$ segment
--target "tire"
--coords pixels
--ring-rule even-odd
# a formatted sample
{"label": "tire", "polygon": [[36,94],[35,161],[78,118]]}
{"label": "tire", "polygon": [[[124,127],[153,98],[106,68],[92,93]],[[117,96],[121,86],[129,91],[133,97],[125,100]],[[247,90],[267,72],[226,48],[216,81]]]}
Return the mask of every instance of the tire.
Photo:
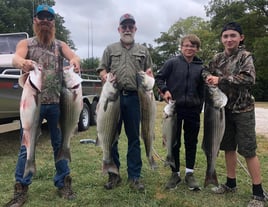
{"label": "tire", "polygon": [[92,125],[96,125],[96,109],[98,102],[97,100],[94,100],[91,105],[91,120],[90,124]]}
{"label": "tire", "polygon": [[80,131],[84,131],[88,129],[89,129],[90,123],[90,110],[87,104],[85,103],[83,104],[83,108],[82,110],[79,118],[78,129]]}

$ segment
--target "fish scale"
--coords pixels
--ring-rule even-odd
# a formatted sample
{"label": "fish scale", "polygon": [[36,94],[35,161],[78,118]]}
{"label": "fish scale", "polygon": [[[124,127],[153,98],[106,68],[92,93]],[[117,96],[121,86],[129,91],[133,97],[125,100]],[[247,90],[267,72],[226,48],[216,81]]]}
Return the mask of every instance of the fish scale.
{"label": "fish scale", "polygon": [[103,160],[102,169],[103,173],[111,172],[116,174],[120,174],[119,173],[118,169],[113,160],[111,152],[112,150],[112,146],[118,138],[118,125],[120,117],[120,101],[118,89],[115,88],[115,76],[111,73],[107,73],[107,79],[103,86],[99,101],[97,107],[96,111],[97,117],[96,121],[97,127],[97,134],[96,145],[101,146],[103,153]]}
{"label": "fish scale", "polygon": [[207,166],[206,175],[205,179],[204,186],[205,187],[211,184],[218,186],[218,181],[215,167],[216,165],[216,158],[217,158],[221,142],[224,134],[225,126],[225,112],[224,107],[227,102],[227,97],[218,87],[214,86],[205,86],[205,98],[204,121],[204,135],[203,137],[202,148],[205,153],[207,160]]}
{"label": "fish scale", "polygon": [[26,147],[27,156],[26,160],[24,173],[23,177],[25,177],[31,173],[33,174],[36,172],[35,157],[35,149],[38,137],[41,134],[39,120],[40,116],[41,98],[40,91],[42,80],[42,68],[36,64],[34,64],[34,70],[32,70],[28,73],[24,73],[19,80],[20,84],[23,88],[20,104],[20,114],[21,126],[23,130],[22,139],[21,145]]}
{"label": "fish scale", "polygon": [[141,84],[139,87],[138,92],[140,104],[141,116],[141,136],[144,142],[146,154],[147,158],[152,169],[154,170],[158,167],[154,159],[153,154],[153,144],[155,137],[155,129],[156,109],[156,105],[154,96],[152,88],[153,88],[154,83],[154,79],[146,74],[145,72],[140,72],[139,75],[142,81],[141,80]]}

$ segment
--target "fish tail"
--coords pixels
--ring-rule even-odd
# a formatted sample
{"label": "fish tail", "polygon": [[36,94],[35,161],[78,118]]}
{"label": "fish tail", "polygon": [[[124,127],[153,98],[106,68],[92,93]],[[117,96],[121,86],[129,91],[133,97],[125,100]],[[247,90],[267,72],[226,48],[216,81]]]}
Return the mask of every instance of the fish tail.
{"label": "fish tail", "polygon": [[36,168],[35,161],[31,160],[27,160],[25,166],[25,168],[23,178],[27,177],[30,173],[33,174],[35,174],[36,170]]}
{"label": "fish tail", "polygon": [[167,156],[164,164],[165,167],[169,166],[173,166],[171,167],[176,168],[175,163],[175,161],[173,157]]}
{"label": "fish tail", "polygon": [[218,183],[218,181],[216,171],[215,169],[212,173],[208,171],[207,170],[204,184],[204,187],[206,187],[210,184],[212,184],[216,186],[220,185]]}
{"label": "fish tail", "polygon": [[109,162],[103,161],[102,169],[103,173],[104,174],[108,173],[108,172],[116,174],[119,174],[119,171],[117,167],[113,161]]}
{"label": "fish tail", "polygon": [[152,170],[156,170],[158,167],[157,163],[155,161],[153,156],[149,156],[148,159],[150,165]]}
{"label": "fish tail", "polygon": [[69,161],[70,163],[71,161],[71,156],[70,149],[61,149],[58,154],[58,155],[56,159],[56,163],[57,162],[64,159]]}

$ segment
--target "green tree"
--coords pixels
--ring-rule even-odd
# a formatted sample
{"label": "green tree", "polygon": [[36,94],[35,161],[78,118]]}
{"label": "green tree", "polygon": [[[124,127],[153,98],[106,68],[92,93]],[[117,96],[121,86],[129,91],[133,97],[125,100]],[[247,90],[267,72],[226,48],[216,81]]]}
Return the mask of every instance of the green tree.
{"label": "green tree", "polygon": [[97,75],[96,70],[97,66],[98,68],[99,63],[99,59],[97,58],[91,58],[93,57],[81,60],[81,64],[82,72],[88,74],[93,75]]}
{"label": "green tree", "polygon": [[[40,4],[47,4],[51,6],[55,5],[55,1],[51,0],[39,1],[37,2],[33,0],[0,0],[0,33],[27,32],[29,36],[33,36],[33,30],[32,26],[33,22],[33,15],[34,17],[36,7]],[[70,31],[64,27],[64,19],[60,15],[56,13],[56,24],[55,22],[56,30],[56,38],[66,42],[72,49],[75,49],[75,46],[73,42],[70,38]]]}
{"label": "green tree", "polygon": [[[268,36],[268,23],[267,0],[243,0],[239,1],[235,0],[211,0],[208,6],[205,7],[206,9],[207,16],[211,17],[211,27],[213,32],[220,34],[221,29],[224,24],[231,21],[235,21],[239,23],[242,27],[245,35],[245,40],[244,42],[248,50],[252,52],[254,56],[255,61],[256,75],[256,84],[254,88],[254,95],[256,100],[263,101],[268,101],[268,96],[265,94],[268,94],[268,74],[265,69],[267,65],[268,44],[267,40]],[[219,50],[224,49],[219,44]]]}
{"label": "green tree", "polygon": [[197,55],[207,63],[209,59],[211,59],[215,52],[215,51],[219,44],[215,34],[211,31],[210,27],[210,23],[199,17],[192,16],[185,19],[181,18],[176,22],[169,28],[168,32],[163,32],[159,38],[155,39],[155,42],[159,45],[154,48],[154,57],[157,58],[157,62],[153,59],[159,69],[167,59],[178,54],[179,50],[180,41],[182,37],[190,33],[195,34],[200,38],[201,42],[201,49]]}

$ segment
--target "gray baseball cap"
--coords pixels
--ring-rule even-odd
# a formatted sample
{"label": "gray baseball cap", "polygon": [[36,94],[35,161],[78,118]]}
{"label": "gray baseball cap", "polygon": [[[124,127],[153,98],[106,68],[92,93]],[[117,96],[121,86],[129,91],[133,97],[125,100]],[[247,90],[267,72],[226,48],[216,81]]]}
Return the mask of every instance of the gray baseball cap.
{"label": "gray baseball cap", "polygon": [[120,17],[119,24],[121,25],[123,22],[129,20],[127,21],[132,21],[134,25],[135,23],[135,21],[134,16],[128,13],[125,14]]}

